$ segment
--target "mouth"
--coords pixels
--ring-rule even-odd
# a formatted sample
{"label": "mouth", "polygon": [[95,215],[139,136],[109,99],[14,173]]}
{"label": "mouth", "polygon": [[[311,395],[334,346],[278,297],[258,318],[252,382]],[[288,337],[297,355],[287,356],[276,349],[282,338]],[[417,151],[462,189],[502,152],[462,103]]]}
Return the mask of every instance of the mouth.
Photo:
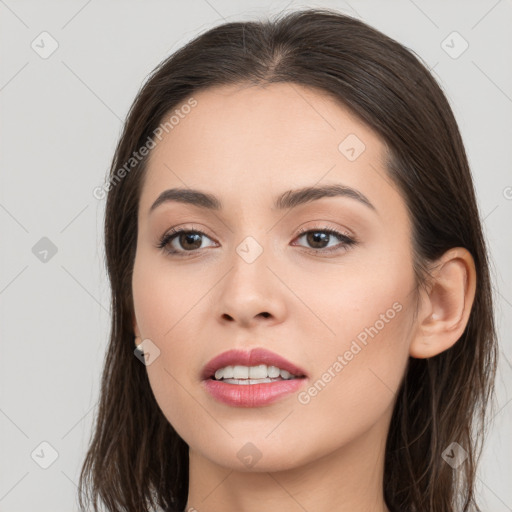
{"label": "mouth", "polygon": [[281,356],[265,349],[261,348],[256,348],[248,352],[241,350],[232,350],[225,352],[214,358],[205,365],[201,374],[202,380],[213,380],[220,381],[232,384],[256,384],[305,378],[307,377],[305,371]]}
{"label": "mouth", "polygon": [[205,390],[218,401],[231,406],[240,407],[258,407],[268,405],[288,395],[302,387],[308,378],[304,370],[280,356],[263,348],[256,348],[249,352],[238,350],[233,350],[220,354],[205,365],[201,374],[202,382]]}

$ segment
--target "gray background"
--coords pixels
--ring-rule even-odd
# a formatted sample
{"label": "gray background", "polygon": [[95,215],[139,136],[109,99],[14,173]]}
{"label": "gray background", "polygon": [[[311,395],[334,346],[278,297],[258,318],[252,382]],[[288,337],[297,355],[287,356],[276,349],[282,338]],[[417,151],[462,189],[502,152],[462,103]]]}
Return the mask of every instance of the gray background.
{"label": "gray background", "polygon": [[[81,1],[55,2],[0,0],[0,100],[1,104],[0,263],[0,511],[77,511],[75,499],[78,474],[89,437],[98,397],[101,368],[109,331],[109,288],[104,268],[102,229],[104,201],[93,198],[93,189],[103,183],[127,111],[145,77],[159,62],[197,34],[224,21],[256,19],[289,8],[326,5],[360,18],[414,50],[434,72],[453,106],[468,153],[492,260],[496,291],[496,318],[502,344],[494,425],[489,434],[479,472],[478,488],[485,511],[512,511],[512,435],[512,345],[511,226],[512,214],[512,131],[511,2],[491,0],[457,2],[395,1],[306,2],[193,0],[181,3],[166,1]],[[39,36],[46,30],[59,46],[47,59],[39,53],[51,49],[49,36]],[[451,32],[456,31],[470,46],[459,56],[465,42]]]}

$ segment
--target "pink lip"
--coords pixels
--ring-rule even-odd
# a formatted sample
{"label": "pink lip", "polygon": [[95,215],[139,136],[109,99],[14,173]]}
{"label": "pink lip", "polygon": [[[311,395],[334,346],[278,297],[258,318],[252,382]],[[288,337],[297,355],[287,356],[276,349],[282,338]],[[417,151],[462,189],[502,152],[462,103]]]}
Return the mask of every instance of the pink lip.
{"label": "pink lip", "polygon": [[[225,352],[214,358],[205,365],[201,374],[202,384],[208,393],[221,402],[235,407],[258,407],[270,404],[295,391],[305,384],[307,377],[304,370],[278,355],[263,348],[255,348],[249,352],[241,350],[232,350]],[[248,366],[255,366],[260,364],[265,364],[269,366],[276,366],[302,378],[278,381],[267,383],[237,385],[211,379],[217,369],[227,366],[243,365]]]}
{"label": "pink lip", "polygon": [[299,389],[299,388],[304,385],[308,378],[296,378],[298,379],[284,380],[259,384],[248,384],[240,385],[227,383],[210,379],[202,381],[202,384],[208,392],[216,399],[228,405],[238,407],[259,407],[268,405]]}
{"label": "pink lip", "polygon": [[216,370],[228,366],[242,365],[245,366],[256,366],[262,364],[269,366],[275,366],[287,371],[296,376],[307,376],[305,371],[277,354],[262,348],[255,348],[249,351],[239,350],[234,349],[224,352],[210,360],[204,367],[201,373],[201,379],[204,380],[208,379],[214,375]]}

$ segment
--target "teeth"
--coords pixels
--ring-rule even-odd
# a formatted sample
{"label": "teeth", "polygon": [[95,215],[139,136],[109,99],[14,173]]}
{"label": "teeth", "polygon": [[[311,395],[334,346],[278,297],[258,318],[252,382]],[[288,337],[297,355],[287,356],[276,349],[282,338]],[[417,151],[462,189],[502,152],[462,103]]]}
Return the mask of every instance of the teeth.
{"label": "teeth", "polygon": [[249,367],[240,365],[233,366],[229,366],[219,369],[215,373],[215,380],[224,380],[227,382],[230,380],[244,380],[244,383],[248,383],[271,382],[271,379],[278,379],[279,377],[284,380],[292,379],[296,377],[288,372],[289,371],[279,369],[278,367],[261,364],[262,365],[253,366]]}
{"label": "teeth", "polygon": [[216,380],[220,380],[223,378],[233,378],[234,376],[234,367],[232,366],[228,366],[223,368],[216,370],[215,374],[215,378]]}
{"label": "teeth", "polygon": [[233,378],[238,379],[248,379],[249,377],[249,368],[245,366],[234,366],[233,371]]}
{"label": "teeth", "polygon": [[267,378],[267,366],[262,364],[257,366],[252,366],[248,368],[248,377],[251,379],[263,379]]}
{"label": "teeth", "polygon": [[276,378],[280,376],[280,371],[278,367],[273,366],[269,366],[267,371],[268,377],[272,378]]}
{"label": "teeth", "polygon": [[240,384],[244,385],[253,384],[258,384],[263,383],[274,382],[279,380],[281,379],[274,379],[267,378],[263,379],[255,379],[257,380],[249,379],[223,379],[223,382],[234,384]]}
{"label": "teeth", "polygon": [[291,375],[288,371],[284,370],[280,370],[280,374],[282,378],[286,380],[286,379],[290,379]]}

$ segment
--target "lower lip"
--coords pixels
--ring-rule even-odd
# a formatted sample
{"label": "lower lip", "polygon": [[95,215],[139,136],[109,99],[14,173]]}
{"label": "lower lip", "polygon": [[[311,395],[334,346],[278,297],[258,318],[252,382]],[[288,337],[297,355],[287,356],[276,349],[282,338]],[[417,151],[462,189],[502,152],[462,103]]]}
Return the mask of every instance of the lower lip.
{"label": "lower lip", "polygon": [[210,379],[203,381],[206,390],[217,400],[231,406],[240,407],[258,407],[270,404],[298,390],[305,382],[307,378],[297,378],[295,379],[286,380],[257,384],[248,384],[244,385],[232,384]]}

